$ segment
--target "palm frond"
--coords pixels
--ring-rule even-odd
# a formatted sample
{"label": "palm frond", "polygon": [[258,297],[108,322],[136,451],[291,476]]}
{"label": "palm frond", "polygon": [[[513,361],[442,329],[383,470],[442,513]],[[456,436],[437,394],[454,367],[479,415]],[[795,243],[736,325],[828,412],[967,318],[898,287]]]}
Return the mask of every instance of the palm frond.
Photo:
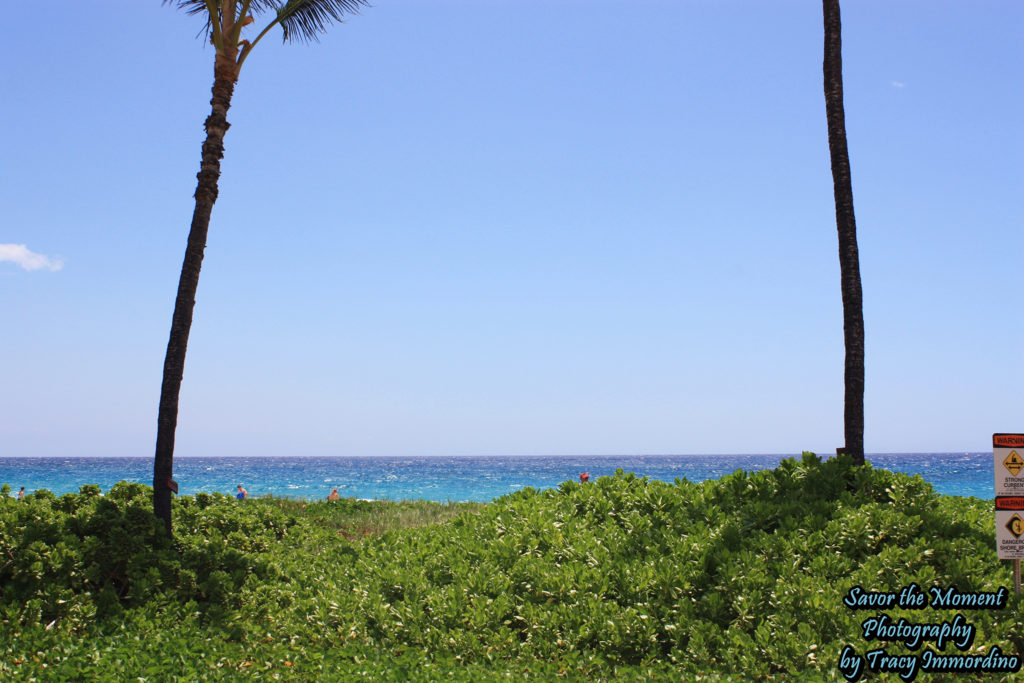
{"label": "palm frond", "polygon": [[282,27],[284,42],[299,40],[305,42],[317,40],[320,33],[326,32],[326,27],[333,21],[341,22],[344,14],[356,14],[361,7],[368,6],[368,0],[289,0],[277,10],[278,20]]}
{"label": "palm frond", "polygon": [[[203,14],[207,15],[207,21],[209,25],[209,12],[206,0],[163,0],[163,5],[171,4],[191,15],[198,15]],[[257,16],[268,11],[279,12],[282,4],[281,0],[250,0],[249,14]],[[220,11],[223,0],[214,0],[213,4]],[[237,9],[242,9],[243,0],[237,0]]]}
{"label": "palm frond", "polygon": [[[215,10],[216,18],[210,11],[210,3],[205,0],[163,0],[164,5],[171,4],[191,15],[204,15],[205,21],[203,28],[199,32],[197,37],[202,36],[210,37],[215,34],[213,27],[213,20],[218,21],[218,26],[223,19],[220,15],[223,9],[223,0],[212,0],[212,4]],[[277,12],[281,5],[281,0],[250,0],[247,15],[259,15],[269,10]],[[244,7],[244,0],[236,0],[236,12],[240,13]],[[236,21],[242,18],[236,17]]]}
{"label": "palm frond", "polygon": [[[163,4],[167,5],[168,4],[176,5],[178,9],[182,9],[186,11],[187,14],[194,15],[208,12],[206,0],[163,0]],[[217,4],[219,4],[219,0],[217,0]]]}
{"label": "palm frond", "polygon": [[[282,0],[251,0],[250,5],[250,14],[256,16],[260,15],[267,11],[279,12],[282,5]],[[240,6],[242,0],[238,0]]]}
{"label": "palm frond", "polygon": [[[212,33],[212,23],[213,17],[210,16],[209,9],[206,0],[163,0],[164,5],[170,4],[176,5],[178,9],[182,9],[189,15],[205,15],[205,22],[203,27],[198,33],[196,37],[205,37],[209,39]],[[215,5],[219,5],[220,0],[215,0]]]}

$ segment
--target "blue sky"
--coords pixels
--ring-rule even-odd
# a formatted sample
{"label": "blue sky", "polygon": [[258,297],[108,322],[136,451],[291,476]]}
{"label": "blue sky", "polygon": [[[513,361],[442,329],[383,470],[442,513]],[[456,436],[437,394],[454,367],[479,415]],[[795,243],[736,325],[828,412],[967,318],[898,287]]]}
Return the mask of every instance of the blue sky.
{"label": "blue sky", "polygon": [[[264,40],[245,63],[231,108],[219,200],[214,209],[181,395],[176,455],[389,455],[833,452],[842,442],[843,341],[835,224],[821,79],[822,24],[820,4],[647,0],[396,0],[379,2],[309,46]],[[55,2],[8,6],[9,33],[0,44],[4,139],[0,179],[0,456],[152,455],[162,362],[188,225],[212,77],[212,50],[196,37],[200,23],[158,1]],[[1024,5],[1014,1],[952,2],[846,2],[843,7],[845,100],[861,257],[866,327],[866,449],[871,452],[988,450],[991,432],[1022,430],[1021,216]]]}

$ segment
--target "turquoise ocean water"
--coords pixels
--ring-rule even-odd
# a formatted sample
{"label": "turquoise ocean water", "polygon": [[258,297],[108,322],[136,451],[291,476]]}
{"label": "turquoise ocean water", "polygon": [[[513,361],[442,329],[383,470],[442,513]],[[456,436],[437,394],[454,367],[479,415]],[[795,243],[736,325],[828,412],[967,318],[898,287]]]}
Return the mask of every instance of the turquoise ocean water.
{"label": "turquoise ocean water", "polygon": [[[721,477],[738,469],[754,471],[777,466],[786,455],[674,455],[662,456],[324,457],[247,458],[243,457],[175,458],[175,476],[183,495],[201,491],[233,494],[237,485],[242,484],[251,496],[268,495],[307,499],[323,498],[336,486],[341,496],[369,499],[455,501],[488,501],[526,487],[549,488],[588,472],[592,479],[613,474],[618,469],[670,483],[679,477],[697,481]],[[152,484],[152,458],[38,458],[0,457],[0,484],[10,484],[13,494],[23,485],[28,493],[45,488],[56,494],[77,492],[83,484],[98,484],[104,492],[120,480]],[[874,467],[923,476],[939,493],[993,499],[993,457],[990,453],[965,453],[872,454],[867,457]]]}

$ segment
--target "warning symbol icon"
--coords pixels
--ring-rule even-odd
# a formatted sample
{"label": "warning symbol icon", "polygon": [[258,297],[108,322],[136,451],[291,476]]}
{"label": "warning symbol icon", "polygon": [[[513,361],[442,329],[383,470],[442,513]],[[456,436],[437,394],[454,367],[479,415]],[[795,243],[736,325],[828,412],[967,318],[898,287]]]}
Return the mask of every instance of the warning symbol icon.
{"label": "warning symbol icon", "polygon": [[1006,527],[1015,538],[1020,538],[1024,533],[1024,521],[1019,514],[1014,514],[1010,519],[1006,525]]}
{"label": "warning symbol icon", "polygon": [[1016,450],[1012,450],[1003,462],[1003,464],[1006,468],[1013,476],[1017,476],[1020,471],[1024,468],[1024,459],[1018,454]]}

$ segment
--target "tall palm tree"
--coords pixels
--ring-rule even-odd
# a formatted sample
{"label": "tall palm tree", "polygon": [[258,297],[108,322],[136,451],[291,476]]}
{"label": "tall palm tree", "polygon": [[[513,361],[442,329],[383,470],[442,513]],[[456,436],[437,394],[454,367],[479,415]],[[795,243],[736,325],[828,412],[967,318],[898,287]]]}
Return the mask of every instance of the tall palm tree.
{"label": "tall palm tree", "polygon": [[[197,288],[212,209],[217,197],[224,136],[229,127],[226,116],[242,65],[255,46],[276,26],[281,26],[284,42],[315,40],[332,21],[340,21],[344,15],[354,13],[367,4],[365,0],[164,0],[164,4],[173,4],[191,14],[206,18],[206,34],[215,48],[214,77],[210,114],[205,121],[206,138],[202,147],[201,165],[195,195],[195,206],[179,282],[164,365],[158,416],[158,428],[154,466],[154,511],[165,523],[167,536],[171,536],[171,480],[173,469],[173,455],[180,389]],[[242,30],[264,14],[272,14],[273,18],[252,41],[242,39]]]}
{"label": "tall palm tree", "polygon": [[844,114],[841,45],[841,29],[839,0],[823,0],[824,34],[824,91],[836,213],[844,322],[845,364],[844,381],[844,427],[845,445],[836,451],[852,456],[856,464],[864,464],[864,330],[862,294],[850,167]]}

